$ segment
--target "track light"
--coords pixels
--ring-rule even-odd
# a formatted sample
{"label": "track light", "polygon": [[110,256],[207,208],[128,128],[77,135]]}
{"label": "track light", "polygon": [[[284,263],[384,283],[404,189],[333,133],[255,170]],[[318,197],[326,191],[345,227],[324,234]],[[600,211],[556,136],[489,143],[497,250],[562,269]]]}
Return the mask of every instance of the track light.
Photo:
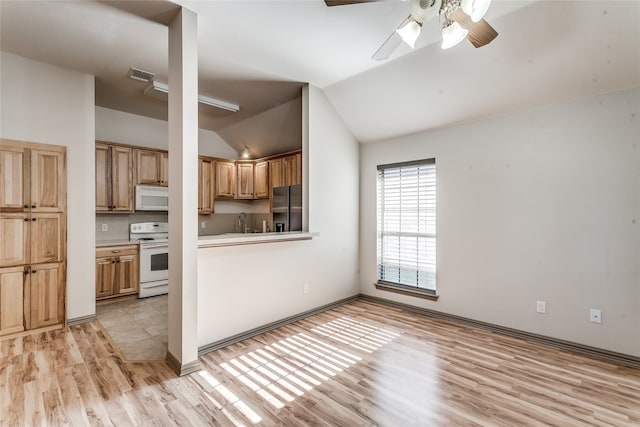
{"label": "track light", "polygon": [[407,44],[413,49],[416,41],[421,32],[421,26],[422,24],[414,20],[412,20],[405,25],[405,26],[401,28],[396,30],[396,31],[401,37],[403,41]]}
{"label": "track light", "polygon": [[241,154],[241,157],[244,159],[248,159],[250,158],[250,154],[248,146],[245,145],[243,150]]}

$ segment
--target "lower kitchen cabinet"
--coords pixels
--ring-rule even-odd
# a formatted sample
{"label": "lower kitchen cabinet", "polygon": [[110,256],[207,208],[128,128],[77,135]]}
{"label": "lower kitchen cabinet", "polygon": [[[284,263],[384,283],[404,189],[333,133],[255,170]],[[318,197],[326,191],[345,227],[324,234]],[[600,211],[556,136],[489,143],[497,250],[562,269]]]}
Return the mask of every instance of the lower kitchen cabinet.
{"label": "lower kitchen cabinet", "polygon": [[121,296],[138,294],[139,288],[139,268],[140,263],[138,249],[138,245],[128,245],[124,246],[99,247],[96,252],[96,299],[99,300]]}
{"label": "lower kitchen cabinet", "polygon": [[64,282],[64,269],[62,263],[50,263],[46,264],[31,265],[31,271],[27,274],[29,283],[29,292],[25,298],[25,306],[29,305],[29,311],[27,320],[29,329],[33,329],[60,324],[64,322],[64,290],[62,285]]}

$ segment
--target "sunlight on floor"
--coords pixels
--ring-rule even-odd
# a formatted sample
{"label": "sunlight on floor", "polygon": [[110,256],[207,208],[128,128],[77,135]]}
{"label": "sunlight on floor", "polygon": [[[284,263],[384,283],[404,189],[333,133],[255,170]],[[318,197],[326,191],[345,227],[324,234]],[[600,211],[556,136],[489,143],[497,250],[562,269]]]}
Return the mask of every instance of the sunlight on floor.
{"label": "sunlight on floor", "polygon": [[[280,340],[218,365],[275,408],[280,409],[300,396],[361,361],[361,357],[332,345],[325,339],[319,339],[303,332]],[[342,317],[311,329],[312,332],[347,345],[366,353],[373,353],[399,336],[400,334],[346,317]],[[218,392],[254,424],[261,421],[260,416],[207,371],[199,374]],[[241,425],[241,421],[229,418],[236,425]]]}

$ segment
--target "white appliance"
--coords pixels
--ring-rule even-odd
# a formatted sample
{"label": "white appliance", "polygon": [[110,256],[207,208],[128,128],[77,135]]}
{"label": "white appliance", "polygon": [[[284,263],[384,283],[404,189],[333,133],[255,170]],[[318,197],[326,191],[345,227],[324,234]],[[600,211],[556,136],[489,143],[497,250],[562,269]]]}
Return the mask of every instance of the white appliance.
{"label": "white appliance", "polygon": [[131,242],[139,242],[140,246],[140,281],[139,298],[143,298],[168,293],[168,222],[146,222],[130,224],[130,230],[129,237]]}
{"label": "white appliance", "polygon": [[168,211],[168,188],[166,187],[145,186],[137,185],[135,193],[135,211]]}

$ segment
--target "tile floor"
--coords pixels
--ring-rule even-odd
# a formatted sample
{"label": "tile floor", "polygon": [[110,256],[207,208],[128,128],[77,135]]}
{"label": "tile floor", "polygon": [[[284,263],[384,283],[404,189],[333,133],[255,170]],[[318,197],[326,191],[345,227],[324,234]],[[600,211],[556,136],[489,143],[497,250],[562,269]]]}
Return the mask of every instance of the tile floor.
{"label": "tile floor", "polygon": [[168,329],[168,295],[163,295],[141,299],[134,299],[96,306],[98,320],[127,360],[164,360],[166,356]]}

